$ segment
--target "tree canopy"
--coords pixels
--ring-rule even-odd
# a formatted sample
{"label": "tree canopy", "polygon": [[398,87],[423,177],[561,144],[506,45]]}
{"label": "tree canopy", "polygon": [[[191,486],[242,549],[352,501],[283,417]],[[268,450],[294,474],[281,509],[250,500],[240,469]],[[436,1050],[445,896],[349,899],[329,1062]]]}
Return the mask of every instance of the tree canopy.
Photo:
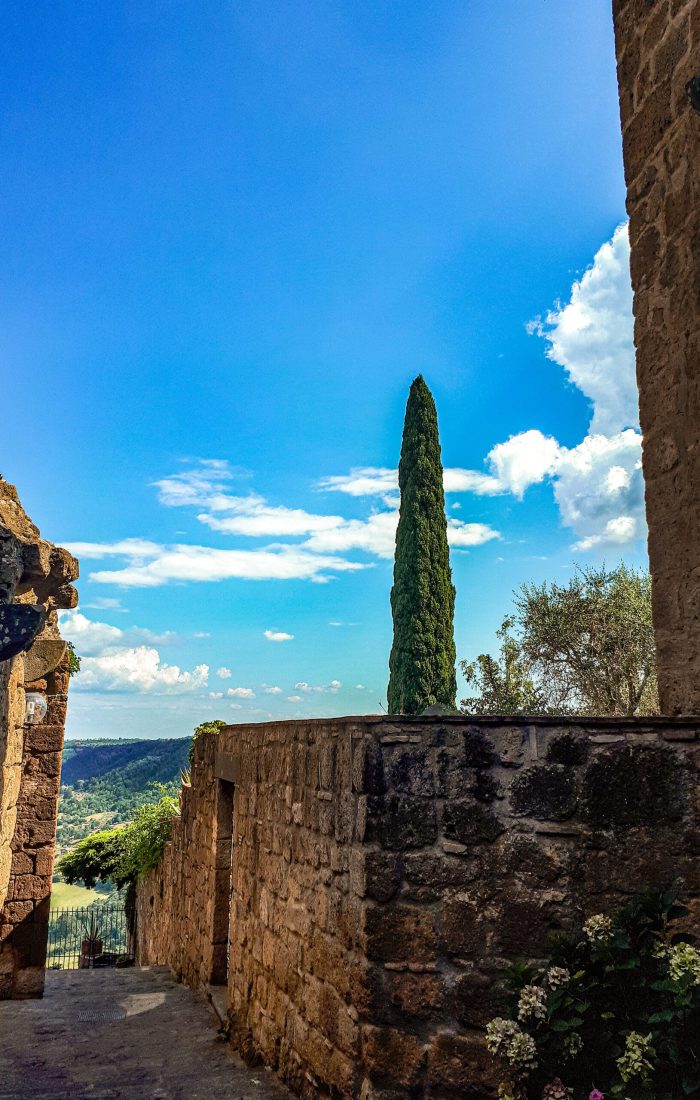
{"label": "tree canopy", "polygon": [[632,716],[658,713],[654,634],[651,613],[651,580],[647,573],[621,565],[614,569],[579,569],[568,583],[523,584],[515,594],[513,613],[505,618],[499,634],[502,644],[500,658],[482,654],[474,662],[461,661],[461,667],[468,684],[477,690],[461,704],[468,713],[566,713],[590,715]]}

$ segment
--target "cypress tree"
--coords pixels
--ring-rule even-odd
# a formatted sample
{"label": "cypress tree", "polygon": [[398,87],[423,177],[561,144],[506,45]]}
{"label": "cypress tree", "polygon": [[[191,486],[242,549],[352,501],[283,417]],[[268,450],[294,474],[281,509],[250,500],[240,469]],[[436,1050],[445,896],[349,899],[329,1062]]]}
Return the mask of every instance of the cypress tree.
{"label": "cypress tree", "polygon": [[419,714],[435,702],[454,710],[456,701],[455,648],[453,630],[455,591],[451,577],[443,485],[443,472],[435,404],[432,395],[420,374],[412,383],[407,403],[399,469],[400,507],[391,598],[394,633],[389,665],[388,708],[390,713]]}

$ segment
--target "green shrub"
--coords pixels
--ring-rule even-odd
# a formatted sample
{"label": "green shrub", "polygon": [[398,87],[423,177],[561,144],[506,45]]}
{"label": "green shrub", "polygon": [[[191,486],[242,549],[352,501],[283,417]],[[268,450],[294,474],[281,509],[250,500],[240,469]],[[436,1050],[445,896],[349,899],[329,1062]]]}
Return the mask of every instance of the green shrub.
{"label": "green shrub", "polygon": [[688,913],[670,891],[655,891],[635,899],[612,917],[601,914],[589,918],[576,935],[558,937],[549,965],[543,969],[521,964],[512,967],[508,980],[512,998],[510,1014],[491,1021],[487,1029],[487,1045],[503,1068],[502,1096],[522,1100],[675,1100],[700,1096],[700,952],[680,930],[680,922]]}
{"label": "green shrub", "polygon": [[134,881],[156,867],[162,857],[165,844],[170,839],[173,819],[179,812],[179,803],[177,798],[161,791],[162,795],[158,802],[143,805],[137,810],[133,821],[122,830],[122,849],[117,871],[125,878]]}
{"label": "green shrub", "polygon": [[118,869],[121,860],[124,828],[113,828],[93,833],[79,841],[77,845],[58,861],[57,868],[70,885],[80,881],[88,888],[93,888],[97,882],[113,882],[120,888],[123,884]]}
{"label": "green shrub", "polygon": [[69,659],[68,670],[69,677],[71,677],[79,672],[81,665],[81,657],[77,654],[73,643],[70,640],[67,644],[68,658]]}
{"label": "green shrub", "polygon": [[196,742],[201,736],[210,734],[214,735],[218,735],[222,727],[226,725],[226,721],[218,719],[204,722],[199,725],[194,729],[192,739],[189,750],[189,764],[192,765],[194,761],[194,754]]}
{"label": "green shrub", "polygon": [[99,881],[111,881],[119,887],[132,883],[155,867],[161,859],[165,844],[170,838],[173,818],[179,813],[178,799],[169,794],[161,784],[157,786],[161,797],[157,802],[144,805],[137,810],[133,821],[126,825],[94,833],[80,840],[76,846],[59,860],[57,867],[68,883],[81,881],[89,888]]}

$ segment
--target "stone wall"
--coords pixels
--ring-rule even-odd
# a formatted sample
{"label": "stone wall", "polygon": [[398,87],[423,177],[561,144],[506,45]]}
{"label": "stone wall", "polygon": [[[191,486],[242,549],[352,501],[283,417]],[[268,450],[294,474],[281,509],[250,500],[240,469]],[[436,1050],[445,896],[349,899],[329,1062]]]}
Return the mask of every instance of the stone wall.
{"label": "stone wall", "polygon": [[700,714],[700,359],[700,114],[693,111],[686,88],[693,77],[700,77],[700,0],[613,0],[628,210],[630,217],[631,261],[644,470],[661,708],[664,713]]}
{"label": "stone wall", "polygon": [[[700,933],[700,884],[698,877],[697,769],[700,764],[700,720],[521,720],[377,717],[230,727],[202,742],[165,863],[139,888],[138,949],[141,962],[168,963],[192,985],[203,986],[216,971],[215,945],[228,921],[230,884],[229,1011],[234,1041],[249,1055],[262,1057],[301,1095],[376,1099],[493,1097],[492,1067],[483,1047],[483,1026],[499,1005],[499,977],[511,960],[543,956],[549,935],[654,883],[681,882],[690,900],[693,926]],[[234,783],[232,868],[217,836],[217,804]]]}
{"label": "stone wall", "polygon": [[[76,605],[77,595],[70,582],[78,576],[77,562],[65,551],[40,538],[39,532],[23,511],[14,487],[0,479],[0,998],[40,995],[43,989],[49,902],[53,865],[60,767],[68,684],[68,656],[57,626],[57,609]],[[45,697],[49,707],[41,724],[25,724],[25,696],[28,689]]]}

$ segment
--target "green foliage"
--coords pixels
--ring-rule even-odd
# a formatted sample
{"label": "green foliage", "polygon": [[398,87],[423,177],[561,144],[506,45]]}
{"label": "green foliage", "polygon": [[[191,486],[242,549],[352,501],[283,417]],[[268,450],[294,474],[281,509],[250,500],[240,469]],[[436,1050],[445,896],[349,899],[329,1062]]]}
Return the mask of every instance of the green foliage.
{"label": "green foliage", "polygon": [[81,665],[81,659],[77,654],[73,643],[69,641],[67,644],[68,657],[69,661],[68,670],[69,678],[79,672]]}
{"label": "green foliage", "polygon": [[525,658],[520,643],[512,634],[514,618],[506,617],[496,635],[501,641],[500,659],[486,654],[479,655],[474,662],[461,661],[460,667],[468,684],[476,688],[478,693],[461,701],[462,710],[470,714],[493,714],[500,715],[523,714],[542,714],[551,712],[546,690],[538,686],[533,679],[531,662]]}
{"label": "green foliage", "polygon": [[512,968],[509,977],[512,1000],[509,1016],[491,1021],[487,1029],[487,1044],[504,1069],[503,1091],[521,1100],[539,1100],[558,1083],[572,1100],[587,1100],[594,1089],[610,1100],[678,1100],[682,1097],[700,1097],[700,952],[680,933],[681,923],[687,912],[670,891],[653,891],[632,901],[612,918],[599,914],[586,921],[578,934],[559,937],[548,966],[542,969],[520,964]]}
{"label": "green foliage", "polygon": [[651,583],[649,574],[620,565],[615,569],[579,569],[567,584],[524,584],[515,595],[515,612],[506,618],[498,634],[503,642],[500,659],[483,654],[473,662],[460,662],[468,683],[475,686],[478,693],[461,703],[468,713],[571,713],[589,715],[633,716],[658,713],[654,636],[651,613]]}
{"label": "green foliage", "polygon": [[142,805],[137,811],[133,821],[126,825],[94,833],[80,840],[73,850],[62,856],[56,867],[69,884],[82,881],[86,887],[93,887],[97,881],[112,882],[119,888],[134,882],[157,865],[161,858],[165,844],[170,838],[173,818],[179,813],[178,799],[172,796],[163,785],[156,785],[160,797],[158,801]]}
{"label": "green foliage", "polygon": [[93,888],[97,882],[114,882],[119,886],[123,885],[118,871],[122,854],[123,828],[113,828],[96,832],[80,840],[74,848],[59,859],[57,869],[63,876],[66,882],[70,884],[81,882],[88,888]]}
{"label": "green foliage", "polygon": [[179,814],[179,801],[160,786],[159,789],[161,796],[158,802],[145,804],[138,809],[133,821],[123,829],[122,849],[117,871],[126,881],[133,881],[154,868],[162,857],[165,844],[171,836],[173,818]]}
{"label": "green foliage", "polygon": [[455,590],[452,584],[444,500],[441,454],[435,405],[431,393],[421,375],[412,383],[406,409],[399,473],[401,498],[391,599],[394,633],[389,665],[388,709],[390,713],[419,714],[433,702],[454,709],[456,697],[455,652],[453,629]]}
{"label": "green foliage", "polygon": [[200,724],[194,729],[191,744],[190,744],[188,757],[190,766],[194,763],[194,755],[196,742],[201,736],[208,735],[218,735],[222,727],[226,725],[225,720],[216,720],[206,721]]}

